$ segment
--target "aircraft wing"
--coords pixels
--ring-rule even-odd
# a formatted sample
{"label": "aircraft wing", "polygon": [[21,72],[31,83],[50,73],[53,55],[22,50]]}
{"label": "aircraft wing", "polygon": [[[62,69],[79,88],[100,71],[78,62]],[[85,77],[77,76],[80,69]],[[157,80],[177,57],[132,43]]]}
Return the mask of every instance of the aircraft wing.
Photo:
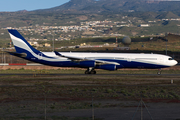
{"label": "aircraft wing", "polygon": [[95,61],[96,63],[96,65],[103,65],[108,64],[121,65],[119,63],[115,62],[111,62],[100,60],[92,59],[84,57],[78,57],[70,56],[66,56],[61,54],[56,51],[53,52],[58,56],[70,59],[70,60],[78,62],[85,61]]}

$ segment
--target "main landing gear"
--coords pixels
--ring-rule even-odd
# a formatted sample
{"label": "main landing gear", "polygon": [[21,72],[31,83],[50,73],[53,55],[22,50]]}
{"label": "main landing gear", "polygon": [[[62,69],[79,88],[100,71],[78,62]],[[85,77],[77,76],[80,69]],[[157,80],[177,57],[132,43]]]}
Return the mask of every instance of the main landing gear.
{"label": "main landing gear", "polygon": [[85,74],[96,74],[96,70],[95,72],[94,68],[88,68],[85,72]]}

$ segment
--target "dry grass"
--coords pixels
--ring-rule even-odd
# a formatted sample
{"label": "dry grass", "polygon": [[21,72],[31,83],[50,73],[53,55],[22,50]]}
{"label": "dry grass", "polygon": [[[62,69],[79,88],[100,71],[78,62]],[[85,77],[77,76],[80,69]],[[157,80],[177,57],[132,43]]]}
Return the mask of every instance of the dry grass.
{"label": "dry grass", "polygon": [[[114,100],[123,101],[134,101],[139,100],[142,98],[148,102],[179,102],[180,96],[180,81],[179,76],[159,76],[155,75],[147,76],[140,76],[136,75],[132,76],[124,75],[123,76],[115,75],[53,75],[49,74],[45,75],[42,74],[35,77],[31,75],[27,76],[20,76],[16,75],[10,76],[0,76],[0,106],[1,104],[0,113],[1,111],[0,117],[8,119],[38,119],[44,119],[45,99],[46,101],[46,109],[49,114],[53,113],[48,119],[59,119],[70,120],[73,118],[65,117],[58,117],[58,113],[64,111],[80,109],[91,109],[91,102],[92,98],[97,102],[93,103],[95,108],[104,108],[120,106],[124,107],[128,107],[128,105],[121,105],[113,102],[103,103],[101,101],[110,101]],[[87,120],[90,118],[76,118],[76,117],[72,119],[78,119]],[[170,84],[172,78],[174,80],[174,84]],[[126,72],[130,72],[128,69]],[[96,118],[100,120],[100,118]]]}

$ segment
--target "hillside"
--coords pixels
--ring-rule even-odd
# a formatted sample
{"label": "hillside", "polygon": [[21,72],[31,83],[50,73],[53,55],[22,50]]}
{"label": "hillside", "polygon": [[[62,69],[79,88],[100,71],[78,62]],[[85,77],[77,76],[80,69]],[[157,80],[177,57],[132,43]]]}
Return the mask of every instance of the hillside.
{"label": "hillside", "polygon": [[134,0],[127,0],[129,1],[123,0],[70,0],[70,1],[62,5],[52,8],[32,11],[28,11],[24,10],[16,12],[0,12],[0,28],[5,27],[12,26],[10,27],[29,26],[38,24],[41,25],[68,25],[70,24],[64,21],[74,21],[75,24],[77,24],[84,20],[78,19],[79,18],[83,15],[85,15],[86,20],[103,20],[107,19],[114,20],[121,20],[121,17],[124,16],[133,17],[137,17],[142,19],[146,21],[149,20],[160,19],[179,18],[180,14],[180,1],[156,1]]}
{"label": "hillside", "polygon": [[171,12],[165,12],[161,14],[160,14],[157,16],[156,17],[157,19],[161,19],[166,18],[167,19],[174,18],[178,18],[179,16]]}
{"label": "hillside", "polygon": [[76,12],[83,13],[94,13],[109,12],[113,12],[117,13],[118,12],[122,12],[135,11],[135,12],[139,11],[143,12],[152,11],[180,11],[179,5],[180,7],[180,1],[156,1],[138,0],[127,0],[129,1],[123,0],[72,0],[60,6],[55,7],[50,9],[42,10],[37,10],[39,11],[58,12],[62,11],[65,13],[72,13]]}
{"label": "hillside", "polygon": [[[62,5],[49,9],[30,11],[23,10],[16,12],[0,12],[0,28],[7,27],[11,27],[15,28],[24,27],[19,29],[21,30],[25,28],[29,29],[28,27],[32,28],[32,27],[37,29],[33,31],[36,33],[44,26],[68,26],[68,30],[69,32],[65,32],[60,29],[56,31],[56,35],[55,37],[59,38],[63,36],[65,38],[70,35],[72,39],[73,38],[90,37],[89,35],[84,36],[84,31],[78,30],[72,30],[72,26],[87,26],[90,28],[87,30],[94,30],[93,36],[102,36],[104,33],[108,36],[112,34],[120,34],[132,36],[151,35],[155,35],[164,34],[168,32],[175,33],[180,33],[179,30],[180,24],[178,19],[180,15],[180,2],[160,1],[151,2],[142,0],[110,0],[112,1],[106,0],[72,0]],[[34,35],[33,33],[33,37],[37,38],[41,37],[44,38],[51,38],[52,35],[42,35],[47,34],[48,30]],[[95,26],[89,25],[94,21],[112,21],[112,23],[99,23]],[[0,33],[5,35],[1,35],[1,39],[4,41],[8,35],[2,28]],[[151,27],[137,27],[141,24],[149,24]],[[173,21],[169,20],[170,21],[165,21],[162,19],[174,19]],[[32,36],[27,36],[28,38],[32,37]],[[114,27],[110,29],[108,27]],[[48,29],[52,31],[52,28]]]}

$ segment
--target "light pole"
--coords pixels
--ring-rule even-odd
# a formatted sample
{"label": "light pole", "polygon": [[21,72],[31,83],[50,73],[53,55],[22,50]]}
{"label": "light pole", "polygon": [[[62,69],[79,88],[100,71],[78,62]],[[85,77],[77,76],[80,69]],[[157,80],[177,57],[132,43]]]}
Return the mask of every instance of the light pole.
{"label": "light pole", "polygon": [[168,40],[167,39],[168,33],[165,34],[166,46],[166,56],[167,54],[167,44]]}
{"label": "light pole", "polygon": [[167,54],[167,38],[166,40],[166,56]]}
{"label": "light pole", "polygon": [[53,52],[54,50],[54,31],[52,35],[53,35]]}

